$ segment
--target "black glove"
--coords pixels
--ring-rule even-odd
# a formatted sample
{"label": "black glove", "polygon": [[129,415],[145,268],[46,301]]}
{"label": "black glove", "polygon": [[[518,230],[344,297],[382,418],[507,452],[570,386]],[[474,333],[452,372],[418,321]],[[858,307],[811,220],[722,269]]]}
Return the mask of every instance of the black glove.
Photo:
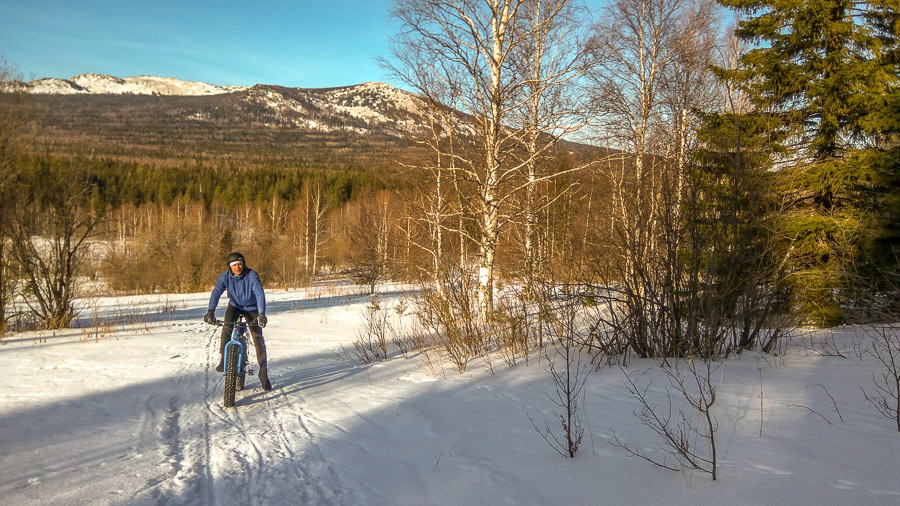
{"label": "black glove", "polygon": [[215,314],[214,310],[209,310],[206,314],[203,319],[204,322],[208,324],[214,324],[216,321]]}
{"label": "black glove", "polygon": [[256,321],[258,326],[262,328],[266,326],[267,322],[267,316],[263,314],[258,315],[258,316]]}

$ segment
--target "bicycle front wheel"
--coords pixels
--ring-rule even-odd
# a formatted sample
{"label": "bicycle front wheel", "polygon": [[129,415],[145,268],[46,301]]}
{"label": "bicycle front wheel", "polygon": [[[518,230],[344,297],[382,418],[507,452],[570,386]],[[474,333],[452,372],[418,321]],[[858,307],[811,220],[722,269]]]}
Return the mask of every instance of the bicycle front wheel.
{"label": "bicycle front wheel", "polygon": [[224,407],[234,407],[235,399],[235,395],[238,379],[238,364],[240,351],[238,345],[230,345],[227,352],[225,372]]}

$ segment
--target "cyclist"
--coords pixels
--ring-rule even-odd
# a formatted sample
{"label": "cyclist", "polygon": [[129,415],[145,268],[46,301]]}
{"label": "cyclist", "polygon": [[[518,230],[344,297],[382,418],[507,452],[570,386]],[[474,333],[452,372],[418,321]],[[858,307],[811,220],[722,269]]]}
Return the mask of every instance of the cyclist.
{"label": "cyclist", "polygon": [[220,275],[212,291],[208,307],[208,311],[204,318],[205,323],[215,323],[215,311],[222,293],[227,290],[229,302],[224,317],[224,324],[221,336],[220,359],[216,372],[223,372],[224,351],[226,343],[230,340],[233,324],[239,315],[243,315],[254,342],[259,368],[258,376],[263,389],[268,391],[272,388],[267,373],[267,361],[266,348],[261,330],[267,324],[265,295],[258,274],[246,266],[244,256],[238,252],[228,254],[227,261],[229,268]]}

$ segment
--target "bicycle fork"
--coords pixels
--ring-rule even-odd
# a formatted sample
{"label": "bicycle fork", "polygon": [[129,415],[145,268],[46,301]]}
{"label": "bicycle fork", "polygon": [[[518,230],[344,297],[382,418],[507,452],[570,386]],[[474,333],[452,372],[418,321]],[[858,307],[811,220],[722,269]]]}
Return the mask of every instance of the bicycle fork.
{"label": "bicycle fork", "polygon": [[[228,355],[229,346],[237,345],[239,353],[238,355],[237,374],[240,374],[244,369],[244,361],[247,356],[247,351],[245,348],[245,343],[238,339],[236,336],[247,333],[247,328],[245,323],[241,322],[234,329],[232,333],[231,339],[227,342],[223,351],[223,360],[224,364],[223,371],[223,375],[226,374],[228,365],[225,359]],[[244,372],[252,375],[255,372],[252,370],[248,370]]]}
{"label": "bicycle fork", "polygon": [[[230,347],[234,345],[238,346],[239,353],[238,356],[237,373],[239,374],[243,367],[243,363],[245,350],[244,349],[244,345],[241,341],[236,339],[233,336],[232,339],[226,343],[224,350],[223,357],[228,357],[228,352]],[[223,375],[227,373],[227,369],[228,365],[227,360],[224,360]]]}

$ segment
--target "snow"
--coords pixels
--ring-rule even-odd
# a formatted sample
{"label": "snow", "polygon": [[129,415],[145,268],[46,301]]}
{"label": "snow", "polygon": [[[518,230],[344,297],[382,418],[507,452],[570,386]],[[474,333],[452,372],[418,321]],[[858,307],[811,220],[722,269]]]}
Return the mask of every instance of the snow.
{"label": "snow", "polygon": [[183,96],[187,95],[194,96],[220,94],[243,90],[248,88],[237,86],[218,86],[201,82],[180,80],[175,78],[151,76],[137,76],[122,78],[102,74],[88,73],[75,76],[67,80],[56,78],[48,78],[38,79],[27,83],[26,87],[31,93],[44,94],[127,94]]}
{"label": "snow", "polygon": [[[303,102],[287,96],[280,91],[268,88],[253,88],[249,94],[248,99],[278,113],[279,118],[289,117],[288,112],[295,113],[293,124],[298,127],[315,129],[326,132],[339,131],[350,131],[358,133],[365,133],[379,126],[398,128],[405,131],[418,131],[422,129],[421,122],[411,118],[418,117],[422,101],[412,94],[383,83],[367,82],[357,85],[338,88],[323,91],[295,88],[303,96]],[[355,127],[346,125],[331,125],[322,123],[307,115],[310,105],[335,117],[343,115],[362,120],[368,128]],[[395,111],[405,111],[410,118],[404,118],[402,114],[397,115]],[[386,112],[392,113],[395,117],[387,116]]]}
{"label": "snow", "polygon": [[[6,335],[0,346],[0,367],[6,373],[0,397],[0,495],[7,504],[282,504],[387,505],[524,504],[899,504],[897,467],[900,437],[893,422],[879,415],[861,394],[880,370],[872,357],[853,353],[869,344],[865,329],[852,327],[795,338],[777,357],[748,353],[728,360],[717,377],[719,479],[713,483],[705,473],[662,470],[610,444],[614,433],[628,444],[659,456],[657,437],[631,413],[640,408],[627,389],[623,370],[604,366],[587,377],[585,439],[575,459],[561,458],[539,435],[530,422],[554,424],[553,383],[543,360],[508,368],[501,358],[473,361],[467,372],[458,375],[449,363],[432,371],[421,357],[399,358],[367,366],[346,358],[341,349],[351,350],[367,299],[342,284],[306,290],[268,291],[270,321],[265,331],[273,390],[265,393],[253,377],[233,408],[222,408],[223,378],[214,371],[218,346],[217,330],[201,322],[209,294],[100,298],[85,304],[83,328]],[[627,370],[647,391],[652,402],[666,403],[666,380],[654,362],[635,360]],[[406,286],[383,286],[382,303],[391,306],[412,296]],[[847,359],[827,355],[817,346],[824,338],[846,353]]]}

